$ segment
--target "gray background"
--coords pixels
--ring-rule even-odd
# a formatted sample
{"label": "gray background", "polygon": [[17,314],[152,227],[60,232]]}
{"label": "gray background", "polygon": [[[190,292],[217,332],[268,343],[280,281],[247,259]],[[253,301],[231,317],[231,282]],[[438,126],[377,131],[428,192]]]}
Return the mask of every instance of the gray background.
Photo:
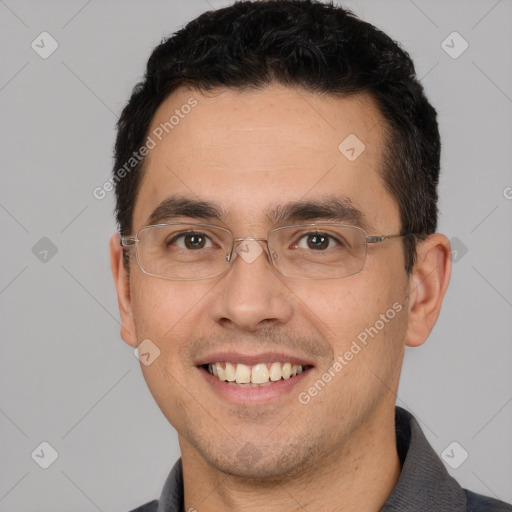
{"label": "gray background", "polygon": [[[163,38],[206,9],[228,5],[226,1],[205,0],[171,1],[30,1],[0,0],[0,133],[1,157],[0,218],[1,237],[0,306],[1,310],[0,415],[0,511],[125,511],[158,496],[167,474],[178,454],[177,437],[150,396],[132,351],[120,338],[117,303],[109,266],[108,239],[114,230],[112,192],[100,202],[91,193],[109,177],[115,120],[141,74],[150,51]],[[450,1],[403,0],[387,1],[344,1],[365,19],[384,29],[409,50],[429,96],[439,112],[444,147],[440,191],[440,231],[456,239],[457,254],[452,280],[439,322],[424,347],[408,350],[397,402],[415,414],[438,454],[456,440],[470,455],[458,469],[448,469],[465,487],[512,502],[512,314],[512,164],[512,2],[508,0]],[[41,31],[48,31],[60,46],[48,59],[42,59],[30,46]],[[45,471],[31,457],[31,452],[45,440],[60,454],[57,460]],[[455,30],[469,43],[469,48],[455,60],[440,45]],[[48,245],[49,238],[58,251],[41,260]],[[461,40],[451,38],[446,44],[460,50]],[[460,448],[454,449],[452,459],[461,458]]]}

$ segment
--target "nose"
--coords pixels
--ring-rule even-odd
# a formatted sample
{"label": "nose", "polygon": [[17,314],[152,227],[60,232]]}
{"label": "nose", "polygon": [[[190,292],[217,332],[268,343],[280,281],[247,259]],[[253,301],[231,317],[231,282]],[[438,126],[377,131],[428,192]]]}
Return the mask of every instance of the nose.
{"label": "nose", "polygon": [[230,326],[243,330],[253,332],[263,328],[285,324],[290,320],[293,314],[293,295],[273,265],[264,239],[236,239],[232,257],[231,267],[221,278],[221,282],[214,288],[215,294],[212,309],[212,319],[226,327]]}

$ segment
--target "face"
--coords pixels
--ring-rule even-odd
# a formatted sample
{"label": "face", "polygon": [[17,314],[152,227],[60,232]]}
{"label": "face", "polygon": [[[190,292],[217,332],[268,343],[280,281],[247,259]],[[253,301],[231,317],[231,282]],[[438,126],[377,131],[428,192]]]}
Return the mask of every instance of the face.
{"label": "face", "polygon": [[[161,352],[151,365],[141,365],[145,379],[160,409],[178,432],[183,456],[232,474],[264,478],[289,475],[353,451],[354,440],[363,429],[376,431],[393,412],[407,329],[408,277],[405,273],[402,240],[396,239],[369,245],[363,271],[338,279],[311,280],[284,277],[274,268],[265,250],[253,262],[238,255],[229,270],[221,276],[198,281],[171,281],[143,274],[132,253],[123,338],[134,347],[148,338]],[[293,223],[336,222],[313,214],[306,222],[287,219],[276,224],[265,213],[283,205],[305,200],[321,204],[336,197],[360,213],[358,221],[348,217],[344,223],[364,222],[369,235],[400,233],[399,210],[385,188],[380,174],[385,143],[381,118],[372,99],[362,95],[339,99],[273,85],[261,91],[239,92],[224,89],[208,95],[182,89],[172,94],[158,109],[149,132],[161,134],[147,158],[144,177],[136,200],[132,236],[145,224],[158,205],[170,196],[215,203],[224,214],[220,219],[181,215],[166,221],[215,224],[230,229],[235,238],[266,237],[271,229]],[[270,373],[273,363],[276,381],[256,386],[224,382],[207,371],[208,363],[231,363],[235,369],[240,362],[260,376],[264,364]],[[353,133],[366,147],[358,157],[359,146],[340,152],[340,143]],[[181,115],[168,134],[157,129],[178,110]],[[297,367],[299,374],[288,378],[285,362]],[[198,104],[184,109],[193,97]]]}

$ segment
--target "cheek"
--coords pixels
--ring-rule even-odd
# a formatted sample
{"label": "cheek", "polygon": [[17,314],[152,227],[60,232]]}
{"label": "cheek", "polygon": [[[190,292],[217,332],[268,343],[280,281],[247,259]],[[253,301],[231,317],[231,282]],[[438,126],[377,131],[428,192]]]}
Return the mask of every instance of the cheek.
{"label": "cheek", "polygon": [[[353,286],[350,300],[345,302],[345,310],[341,313],[333,330],[342,331],[343,335],[335,339],[335,353],[343,357],[347,377],[352,376],[354,383],[361,387],[361,392],[375,396],[395,388],[397,375],[402,360],[407,323],[407,309],[405,301],[404,273],[400,271],[395,272],[381,273],[372,279],[361,279],[361,286]],[[358,394],[357,387],[353,393]],[[344,300],[341,295],[338,300]]]}
{"label": "cheek", "polygon": [[180,350],[181,346],[193,333],[194,326],[193,319],[197,311],[202,307],[210,289],[204,283],[194,282],[174,282],[146,276],[142,276],[139,280],[133,283],[132,306],[138,341],[148,338],[155,342],[163,353],[172,348],[174,353]]}
{"label": "cheek", "polygon": [[332,408],[341,411],[363,410],[376,404],[380,398],[391,392],[390,399],[394,399],[392,390],[396,389],[398,373],[403,358],[404,342],[407,324],[407,310],[404,304],[404,298],[397,283],[399,278],[369,284],[368,280],[359,279],[354,278],[327,291],[308,292],[309,304],[317,303],[312,319],[316,316],[315,324],[332,348],[333,361],[327,362],[325,367],[321,369],[329,379],[328,373],[334,374],[332,387],[329,385],[330,392],[325,394],[321,399],[332,400]]}
{"label": "cheek", "polygon": [[[196,283],[184,282],[180,283],[144,276],[133,284],[132,305],[138,342],[151,339],[150,351],[158,355],[149,365],[141,364],[141,368],[144,378],[153,397],[164,413],[175,427],[180,426],[173,423],[176,419],[174,414],[176,410],[185,411],[194,406],[191,396],[183,392],[182,383],[190,377],[191,366],[185,355],[188,340],[192,338],[197,327],[197,312],[204,304],[203,300],[207,297],[209,289]],[[193,403],[186,403],[191,399]]]}
{"label": "cheek", "polygon": [[364,348],[369,348],[371,340],[379,340],[376,347],[366,351],[369,357],[379,357],[383,351],[388,351],[401,344],[404,337],[407,323],[405,299],[406,282],[405,273],[395,266],[396,272],[371,272],[371,268],[365,269],[364,273],[344,278],[338,281],[322,282],[302,288],[295,287],[294,291],[301,300],[302,313],[313,323],[333,348],[333,352],[337,355],[343,354],[350,348],[353,341],[359,340]]}

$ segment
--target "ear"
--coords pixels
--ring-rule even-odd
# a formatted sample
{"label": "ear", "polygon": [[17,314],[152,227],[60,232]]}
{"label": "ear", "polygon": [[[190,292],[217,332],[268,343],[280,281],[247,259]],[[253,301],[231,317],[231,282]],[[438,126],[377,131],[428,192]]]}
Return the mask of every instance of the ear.
{"label": "ear", "polygon": [[451,249],[449,241],[443,234],[432,234],[426,240],[418,242],[417,251],[417,258],[409,280],[409,318],[406,337],[406,345],[412,347],[419,346],[425,342],[438,319],[443,299],[449,283],[451,272]]}
{"label": "ear", "polygon": [[133,320],[129,278],[123,262],[123,250],[120,243],[120,237],[119,233],[114,233],[110,239],[110,255],[112,274],[116,288],[121,321],[121,337],[127,344],[135,348],[137,346],[135,325]]}

